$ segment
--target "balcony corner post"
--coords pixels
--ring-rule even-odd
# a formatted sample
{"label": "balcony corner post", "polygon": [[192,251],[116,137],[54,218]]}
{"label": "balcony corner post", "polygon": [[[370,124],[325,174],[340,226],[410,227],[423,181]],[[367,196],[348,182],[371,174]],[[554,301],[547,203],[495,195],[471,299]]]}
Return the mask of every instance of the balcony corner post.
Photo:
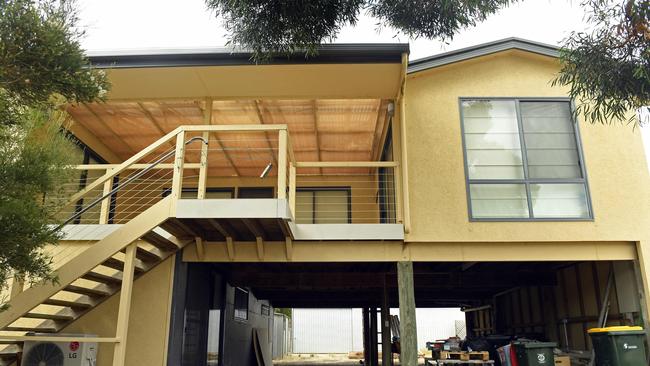
{"label": "balcony corner post", "polygon": [[172,178],[171,197],[172,201],[170,207],[170,215],[175,216],[176,212],[176,204],[178,199],[180,199],[182,190],[185,153],[185,131],[181,130],[177,135],[175,153],[174,157],[173,180]]}
{"label": "balcony corner post", "polygon": [[288,134],[286,129],[280,129],[279,132],[279,139],[278,162],[278,168],[277,172],[278,176],[277,199],[287,199],[287,162]]}
{"label": "balcony corner post", "polygon": [[289,166],[289,205],[292,217],[293,217],[294,222],[296,217],[296,189],[297,191],[296,184],[296,168],[294,163],[290,161]]}

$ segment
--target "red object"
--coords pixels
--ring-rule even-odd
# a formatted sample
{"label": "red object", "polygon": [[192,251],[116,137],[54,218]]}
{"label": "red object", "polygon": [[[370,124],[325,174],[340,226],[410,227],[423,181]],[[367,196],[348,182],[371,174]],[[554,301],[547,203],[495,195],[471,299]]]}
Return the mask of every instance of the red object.
{"label": "red object", "polygon": [[510,350],[511,364],[513,366],[518,366],[518,362],[517,359],[514,345],[511,344]]}
{"label": "red object", "polygon": [[70,351],[75,352],[79,349],[80,343],[75,341],[76,342],[70,342],[69,346],[70,350]]}

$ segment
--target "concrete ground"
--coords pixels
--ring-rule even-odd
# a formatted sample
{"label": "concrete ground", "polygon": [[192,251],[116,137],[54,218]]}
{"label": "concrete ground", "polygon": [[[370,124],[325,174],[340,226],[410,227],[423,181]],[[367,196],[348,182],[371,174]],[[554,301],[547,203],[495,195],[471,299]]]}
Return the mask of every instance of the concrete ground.
{"label": "concrete ground", "polygon": [[[273,360],[273,366],[358,366],[364,364],[358,359],[350,359],[347,354],[291,354],[280,360]],[[397,358],[394,363],[395,366],[400,366]],[[423,359],[420,359],[419,365],[424,365]]]}

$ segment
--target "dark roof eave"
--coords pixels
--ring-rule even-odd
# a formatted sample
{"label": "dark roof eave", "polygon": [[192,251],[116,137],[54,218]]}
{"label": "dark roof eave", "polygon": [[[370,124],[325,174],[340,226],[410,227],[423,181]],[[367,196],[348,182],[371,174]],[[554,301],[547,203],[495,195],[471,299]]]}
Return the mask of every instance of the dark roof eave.
{"label": "dark roof eave", "polygon": [[408,73],[413,73],[458,62],[499,52],[512,49],[517,49],[556,58],[559,57],[560,48],[552,45],[516,38],[507,38],[504,39],[469,47],[432,56],[416,60],[410,62],[408,68]]}
{"label": "dark roof eave", "polygon": [[[210,49],[180,50],[139,51],[127,51],[103,53],[89,53],[88,56],[91,63],[94,67],[105,68],[132,68],[165,67],[214,66],[255,65],[250,51],[241,49],[209,48]],[[285,64],[338,64],[361,63],[401,63],[402,53],[409,53],[409,44],[391,43],[389,44],[338,44],[322,45],[315,56],[306,57],[304,53],[299,53],[289,56],[275,56],[267,63],[272,65]]]}

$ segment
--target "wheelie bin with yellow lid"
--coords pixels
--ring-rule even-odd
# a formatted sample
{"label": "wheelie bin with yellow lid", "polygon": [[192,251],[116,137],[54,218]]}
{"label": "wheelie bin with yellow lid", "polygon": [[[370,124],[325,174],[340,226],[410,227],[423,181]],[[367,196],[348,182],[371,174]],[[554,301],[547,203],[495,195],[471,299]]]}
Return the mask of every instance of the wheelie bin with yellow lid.
{"label": "wheelie bin with yellow lid", "polygon": [[603,328],[593,328],[588,330],[588,334],[590,335],[595,353],[595,361],[596,366],[637,366],[646,365],[646,358],[644,340],[645,333],[642,327],[620,326],[614,326]]}

